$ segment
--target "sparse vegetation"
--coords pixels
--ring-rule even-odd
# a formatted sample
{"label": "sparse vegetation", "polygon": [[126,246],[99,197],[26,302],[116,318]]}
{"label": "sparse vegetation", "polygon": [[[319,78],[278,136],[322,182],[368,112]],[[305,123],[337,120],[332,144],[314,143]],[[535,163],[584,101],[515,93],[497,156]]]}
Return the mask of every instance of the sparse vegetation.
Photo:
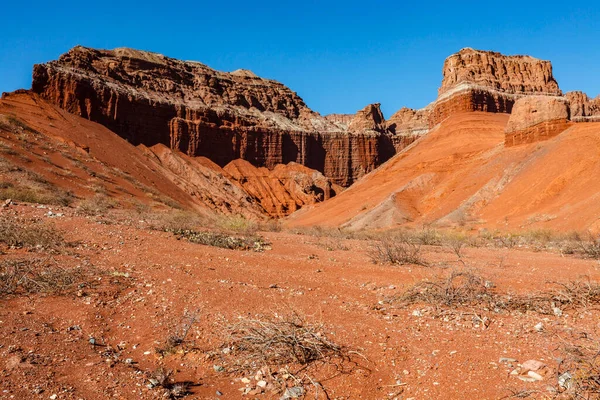
{"label": "sparse vegetation", "polygon": [[559,398],[564,398],[572,400],[588,400],[600,398],[600,343],[586,334],[582,334],[572,342],[563,344],[557,372],[558,382],[556,389]]}
{"label": "sparse vegetation", "polygon": [[189,333],[192,327],[196,322],[198,318],[198,312],[190,313],[186,312],[180,322],[173,327],[172,332],[168,336],[162,345],[156,348],[156,352],[162,356],[177,353],[178,349],[184,344]]}
{"label": "sparse vegetation", "polygon": [[234,250],[244,250],[263,251],[268,247],[268,243],[260,236],[255,235],[249,236],[234,236],[222,232],[204,231],[198,231],[181,230],[172,232],[180,238],[183,238],[193,243],[217,247]]}
{"label": "sparse vegetation", "polygon": [[85,214],[90,215],[100,215],[106,213],[110,209],[114,208],[119,204],[114,200],[101,194],[94,195],[94,197],[87,199],[81,201],[78,206],[78,210]]}
{"label": "sparse vegetation", "polygon": [[368,255],[373,263],[404,265],[417,265],[427,267],[431,265],[423,258],[421,250],[421,244],[416,242],[409,237],[401,235],[393,239],[385,239],[375,243],[370,247]]}
{"label": "sparse vegetation", "polygon": [[306,366],[319,361],[326,361],[335,358],[347,358],[347,349],[329,339],[322,324],[312,324],[295,312],[293,315],[257,318],[240,318],[238,322],[225,327],[227,342],[223,347],[230,350],[229,354],[233,361],[231,366],[232,370],[253,371],[264,366],[271,367],[279,367],[291,364]]}
{"label": "sparse vegetation", "polygon": [[554,283],[555,288],[548,291],[524,295],[514,295],[499,293],[492,282],[471,271],[460,271],[454,270],[447,277],[423,281],[412,286],[399,295],[387,299],[384,303],[406,306],[416,304],[427,304],[435,308],[456,309],[463,307],[477,308],[483,311],[503,312],[507,311],[534,312],[545,315],[561,314],[563,310],[572,309],[581,309],[600,304],[600,284],[589,281],[572,281],[564,283]]}
{"label": "sparse vegetation", "polygon": [[94,280],[94,272],[89,268],[66,268],[62,267],[55,261],[51,259],[34,259],[32,260],[3,260],[0,264],[0,297],[9,295],[38,293],[49,294],[67,294],[72,292],[92,285]]}
{"label": "sparse vegetation", "polygon": [[163,397],[173,399],[177,399],[185,397],[189,394],[189,386],[188,382],[174,382],[173,377],[173,371],[163,367],[159,367],[151,373],[148,379],[150,388],[158,387],[164,389]]}
{"label": "sparse vegetation", "polygon": [[63,239],[61,233],[51,226],[39,221],[35,221],[27,220],[6,214],[0,216],[0,242],[12,247],[20,247],[44,249],[55,249],[63,245]]}

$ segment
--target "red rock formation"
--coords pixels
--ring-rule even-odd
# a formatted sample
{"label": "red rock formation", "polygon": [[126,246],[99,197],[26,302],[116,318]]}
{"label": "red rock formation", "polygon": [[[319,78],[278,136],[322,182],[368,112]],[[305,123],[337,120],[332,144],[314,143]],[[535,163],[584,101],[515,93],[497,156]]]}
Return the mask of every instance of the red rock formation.
{"label": "red rock formation", "polygon": [[348,132],[356,133],[365,131],[371,131],[382,132],[385,128],[385,119],[381,111],[379,103],[368,105],[357,112],[348,127]]}
{"label": "red rock formation", "polygon": [[570,104],[571,121],[577,122],[600,121],[600,96],[594,99],[590,99],[586,94],[580,91],[567,92],[565,96]]}
{"label": "red rock formation", "polygon": [[419,110],[415,110],[405,107],[393,114],[387,122],[386,120],[386,127],[389,131],[394,133],[392,139],[394,146],[398,152],[405,148],[417,139],[429,132],[429,127],[430,109],[426,108]]}
{"label": "red rock formation", "polygon": [[510,118],[505,129],[505,145],[510,146],[525,143],[529,143],[547,139],[555,136],[562,132],[569,127],[569,106],[567,101],[563,97],[541,96],[527,96],[516,101],[513,108]]}
{"label": "red rock formation", "polygon": [[344,130],[347,130],[355,115],[356,114],[330,114],[323,117],[327,120],[333,123],[337,126]]}
{"label": "red rock formation", "polygon": [[260,78],[249,71],[239,70],[232,73],[219,72],[197,62],[184,62],[153,53],[128,49],[96,50],[77,46],[56,61],[34,66],[32,89],[46,99],[73,113],[103,124],[132,143],[150,146],[161,143],[182,151],[191,156],[206,156],[221,166],[241,157],[256,165],[272,169],[278,164],[296,162],[322,172],[339,184],[347,186],[391,157],[395,151],[390,139],[383,131],[377,135],[355,131],[350,136],[345,129],[309,109],[298,95],[278,82]]}
{"label": "red rock formation", "polygon": [[540,60],[527,56],[506,56],[499,53],[475,50],[466,48],[446,59],[443,69],[443,79],[438,98],[434,104],[430,120],[430,127],[438,124],[450,115],[462,112],[478,111],[510,113],[514,102],[519,98],[525,95],[562,95],[557,83],[552,74],[552,66],[550,62]]}
{"label": "red rock formation", "polygon": [[291,163],[286,165],[280,164],[271,171],[263,167],[258,169],[247,161],[239,159],[231,162],[225,166],[224,171],[230,176],[232,181],[242,188],[251,197],[255,199],[268,215],[277,218],[284,217],[306,205],[329,199],[344,189],[334,184],[321,173],[296,163]]}

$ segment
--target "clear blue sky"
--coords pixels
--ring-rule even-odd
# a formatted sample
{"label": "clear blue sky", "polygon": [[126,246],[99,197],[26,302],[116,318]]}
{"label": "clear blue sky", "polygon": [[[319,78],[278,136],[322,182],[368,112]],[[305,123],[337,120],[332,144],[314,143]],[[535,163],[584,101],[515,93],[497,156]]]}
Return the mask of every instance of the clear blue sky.
{"label": "clear blue sky", "polygon": [[100,48],[130,47],[158,52],[171,57],[199,61],[219,70],[249,69],[261,76],[281,81],[299,94],[311,108],[322,113],[352,113],[369,103],[380,102],[386,118],[403,106],[419,108],[435,99],[444,58],[464,47],[498,51],[509,54],[528,54],[553,61],[555,75],[563,91],[579,89],[594,97],[600,93],[600,5],[595,1],[505,1],[501,2],[439,1],[264,1],[146,1],[137,3],[109,1],[8,1],[3,4],[0,34],[0,92],[30,87],[32,64],[55,59],[76,44]]}

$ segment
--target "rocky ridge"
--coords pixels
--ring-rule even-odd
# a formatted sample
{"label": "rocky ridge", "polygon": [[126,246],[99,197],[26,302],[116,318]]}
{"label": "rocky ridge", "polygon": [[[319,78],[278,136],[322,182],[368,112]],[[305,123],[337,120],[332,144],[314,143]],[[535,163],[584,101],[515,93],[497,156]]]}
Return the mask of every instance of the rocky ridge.
{"label": "rocky ridge", "polygon": [[310,110],[299,96],[279,82],[258,77],[250,71],[240,70],[229,73],[217,71],[198,62],[180,61],[159,54],[123,48],[112,50],[98,50],[77,46],[55,61],[34,66],[32,90],[53,103],[70,112],[102,124],[134,144],[143,144],[149,147],[161,143],[190,155],[207,157],[222,167],[236,159],[244,159],[256,166],[272,169],[277,165],[293,162],[318,170],[338,184],[347,186],[391,157],[396,151],[389,133],[384,130],[364,130],[356,125],[350,130]]}
{"label": "rocky ridge", "polygon": [[230,73],[217,71],[201,63],[173,59],[159,54],[129,49],[97,50],[77,46],[55,61],[34,66],[32,90],[46,99],[68,111],[104,125],[132,143],[150,146],[162,144],[194,157],[205,156],[222,168],[236,159],[246,160],[256,167],[265,167],[272,171],[279,164],[296,163],[321,172],[335,184],[346,187],[376,168],[452,115],[475,111],[510,114],[519,99],[530,96],[546,96],[567,101],[569,118],[573,122],[596,121],[600,119],[600,97],[593,100],[581,92],[562,93],[553,75],[551,62],[527,56],[507,56],[499,53],[465,48],[447,58],[442,69],[443,77],[437,99],[425,108],[418,110],[402,108],[386,121],[378,104],[371,104],[354,114],[333,114],[324,117],[310,109],[297,94],[279,82],[262,78],[247,70],[238,70]]}

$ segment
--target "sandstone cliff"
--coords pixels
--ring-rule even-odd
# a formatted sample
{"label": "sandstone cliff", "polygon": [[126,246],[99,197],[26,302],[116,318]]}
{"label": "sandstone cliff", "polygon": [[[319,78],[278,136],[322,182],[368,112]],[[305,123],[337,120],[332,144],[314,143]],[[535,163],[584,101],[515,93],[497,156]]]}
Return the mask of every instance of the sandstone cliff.
{"label": "sandstone cliff", "polygon": [[571,120],[575,122],[600,121],[600,96],[594,99],[590,99],[586,94],[580,91],[567,92],[565,96],[570,104],[570,108]]}
{"label": "sandstone cliff", "polygon": [[558,96],[562,95],[557,83],[553,76],[551,63],[527,56],[506,56],[496,52],[482,51],[466,48],[447,58],[443,68],[443,79],[438,98],[432,106],[432,113],[430,119],[430,126],[436,125],[451,115],[462,112],[479,111],[502,113],[510,113],[514,104],[517,99],[526,95],[549,95]]}
{"label": "sandstone cliff", "polygon": [[391,157],[396,152],[387,132],[365,132],[355,128],[351,134],[343,127],[310,110],[298,95],[278,82],[258,77],[250,71],[240,70],[231,73],[219,72],[200,63],[179,61],[159,54],[129,49],[97,50],[77,46],[55,61],[34,66],[32,90],[46,99],[70,112],[104,125],[133,144],[143,144],[149,147],[161,143],[192,156],[205,156],[223,167],[234,159],[242,158],[257,166],[273,169],[277,164],[295,162],[320,171],[340,185],[347,186]]}

